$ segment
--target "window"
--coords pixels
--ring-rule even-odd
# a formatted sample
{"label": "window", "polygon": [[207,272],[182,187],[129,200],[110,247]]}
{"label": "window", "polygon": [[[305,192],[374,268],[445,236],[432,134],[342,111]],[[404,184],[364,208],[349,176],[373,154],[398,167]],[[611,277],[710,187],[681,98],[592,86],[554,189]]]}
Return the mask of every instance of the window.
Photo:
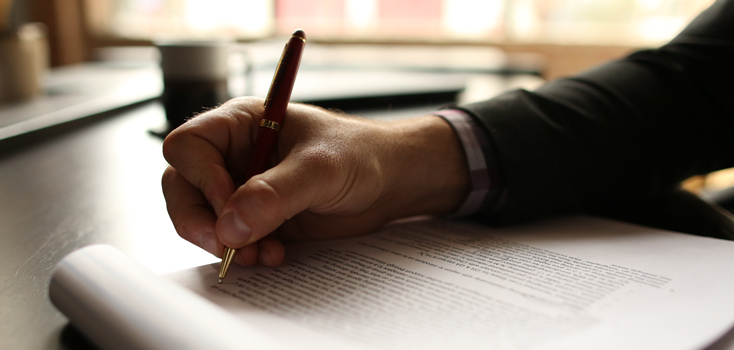
{"label": "window", "polygon": [[306,30],[310,38],[341,41],[404,41],[437,42],[455,41],[472,42],[598,44],[654,45],[670,39],[678,32],[697,14],[711,4],[714,0],[86,0],[93,31],[99,35],[135,39],[176,38],[227,38],[254,39],[288,34],[298,27]]}

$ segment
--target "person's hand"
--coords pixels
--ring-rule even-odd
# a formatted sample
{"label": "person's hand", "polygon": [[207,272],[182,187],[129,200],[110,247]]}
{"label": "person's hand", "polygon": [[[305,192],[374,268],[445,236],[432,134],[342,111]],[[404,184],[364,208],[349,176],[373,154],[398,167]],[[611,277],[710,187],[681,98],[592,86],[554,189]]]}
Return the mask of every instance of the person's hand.
{"label": "person's hand", "polygon": [[311,239],[341,237],[372,232],[395,219],[424,214],[449,214],[459,206],[469,191],[469,175],[463,153],[451,127],[439,117],[428,116],[402,121],[379,122],[343,115],[306,105],[290,104],[279,137],[274,168],[248,179],[242,179],[264,110],[262,98],[238,98],[194,118],[172,132],[164,141],[163,152],[170,165],[163,175],[162,184],[169,214],[179,236],[220,257],[224,246],[239,249],[234,261],[247,266],[259,263],[269,266],[280,265],[284,258],[283,239]]}

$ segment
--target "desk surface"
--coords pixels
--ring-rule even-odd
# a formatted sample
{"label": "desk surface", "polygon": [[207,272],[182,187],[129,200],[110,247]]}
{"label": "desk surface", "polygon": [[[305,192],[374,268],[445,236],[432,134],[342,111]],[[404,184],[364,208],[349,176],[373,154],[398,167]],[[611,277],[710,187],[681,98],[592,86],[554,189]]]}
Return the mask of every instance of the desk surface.
{"label": "desk surface", "polygon": [[[68,321],[49,303],[47,295],[48,283],[54,266],[63,256],[80,247],[97,243],[111,244],[159,273],[163,273],[215,261],[211,256],[179,238],[169,221],[160,187],[160,177],[166,164],[161,154],[161,140],[146,131],[160,127],[164,121],[163,109],[156,101],[126,109],[96,120],[37,134],[27,135],[12,144],[0,143],[0,269],[0,349],[56,349],[74,347],[62,333]],[[714,349],[734,349],[731,333],[716,345]]]}
{"label": "desk surface", "polygon": [[160,151],[162,141],[146,131],[163,124],[164,118],[163,110],[157,103],[150,103],[113,116],[55,134],[46,133],[43,139],[24,145],[15,143],[10,149],[0,147],[0,273],[0,349],[60,348],[59,335],[67,320],[48,302],[47,289],[53,267],[63,256],[80,247],[97,243],[112,244],[159,273],[214,261],[212,257],[179,238],[169,221],[160,187],[160,177],[166,165]]}
{"label": "desk surface", "polygon": [[[163,107],[156,101],[118,111],[105,117],[75,125],[23,136],[13,142],[0,143],[0,268],[0,349],[55,349],[68,347],[60,341],[67,321],[51,304],[46,294],[53,267],[67,254],[86,245],[104,243],[114,246],[158,273],[163,273],[217,261],[213,257],[178,237],[168,217],[160,185],[160,177],[167,164],[161,154],[162,140],[150,134],[148,130],[161,128],[165,121]],[[403,111],[396,111],[391,114],[399,116],[430,111],[434,105]]]}

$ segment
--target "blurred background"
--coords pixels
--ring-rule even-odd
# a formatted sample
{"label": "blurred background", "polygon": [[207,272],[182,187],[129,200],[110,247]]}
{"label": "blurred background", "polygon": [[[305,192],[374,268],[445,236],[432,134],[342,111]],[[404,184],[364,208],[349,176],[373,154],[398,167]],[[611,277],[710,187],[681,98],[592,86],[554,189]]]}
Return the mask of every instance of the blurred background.
{"label": "blurred background", "polygon": [[17,16],[46,23],[50,30],[53,65],[73,63],[90,59],[94,48],[112,45],[145,45],[156,39],[233,38],[244,42],[290,34],[296,28],[304,28],[312,41],[339,43],[381,43],[414,44],[418,43],[494,45],[507,51],[540,53],[548,58],[544,75],[548,78],[569,74],[605,59],[617,56],[633,48],[657,46],[670,39],[698,13],[711,4],[714,0],[19,0]]}
{"label": "blurred background", "polygon": [[[161,153],[162,137],[179,123],[234,96],[248,94],[265,97],[285,41],[297,27],[307,32],[308,41],[291,99],[370,118],[399,118],[427,114],[449,103],[464,103],[492,97],[510,89],[534,89],[552,79],[567,76],[643,48],[657,47],[669,40],[714,0],[0,0],[0,246],[0,349],[59,349],[90,348],[47,299],[48,282],[56,262],[77,248],[96,243],[111,244],[155,272],[164,273],[218,261],[215,257],[179,238],[167,214],[159,180],[167,164]],[[686,188],[709,198],[723,192],[734,208],[734,171],[726,170],[687,180]],[[163,44],[187,40],[190,47]]]}
{"label": "blurred background", "polygon": [[[696,15],[711,4],[714,0],[15,0],[2,0],[8,23],[38,22],[46,24],[49,53],[48,60],[52,68],[103,59],[111,52],[108,48],[131,47],[150,47],[156,40],[205,39],[232,40],[244,43],[257,42],[287,36],[296,28],[303,28],[308,34],[310,43],[329,45],[365,45],[436,46],[489,47],[500,50],[516,60],[530,58],[542,78],[546,80],[567,76],[638,49],[659,46],[672,38]],[[706,178],[697,177],[686,184],[691,189],[730,187],[732,176],[719,175]]]}
{"label": "blurred background", "polygon": [[98,36],[134,39],[147,39],[161,35],[181,37],[218,37],[223,36],[254,39],[281,34],[289,34],[295,26],[308,28],[310,37],[322,40],[359,41],[420,41],[439,42],[462,41],[505,43],[610,44],[633,45],[656,45],[672,37],[695,15],[710,4],[711,0],[401,0],[107,0],[83,0],[91,30]]}

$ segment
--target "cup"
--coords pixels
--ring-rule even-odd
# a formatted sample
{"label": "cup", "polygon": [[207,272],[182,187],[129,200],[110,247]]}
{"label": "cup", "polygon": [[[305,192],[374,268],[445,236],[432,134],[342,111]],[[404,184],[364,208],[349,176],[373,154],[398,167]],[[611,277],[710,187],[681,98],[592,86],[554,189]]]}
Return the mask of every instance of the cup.
{"label": "cup", "polygon": [[0,102],[7,102],[25,100],[41,94],[43,90],[43,80],[48,69],[49,58],[45,27],[37,22],[22,25],[16,29],[0,36]]}
{"label": "cup", "polygon": [[161,59],[160,63],[163,75],[164,85],[164,90],[162,98],[168,123],[171,130],[179,126],[192,117],[208,108],[214,107],[228,100],[230,96],[228,89],[228,80],[230,76],[230,57],[236,50],[232,42],[220,41],[165,41],[155,43],[160,52]]}

